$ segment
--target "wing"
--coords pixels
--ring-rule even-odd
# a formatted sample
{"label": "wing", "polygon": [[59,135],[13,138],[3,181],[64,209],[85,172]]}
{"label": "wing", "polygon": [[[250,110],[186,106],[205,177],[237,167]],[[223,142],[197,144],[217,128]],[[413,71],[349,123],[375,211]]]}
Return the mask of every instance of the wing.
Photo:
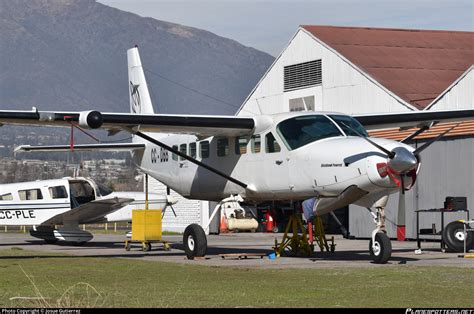
{"label": "wing", "polygon": [[129,204],[134,201],[134,199],[128,198],[118,198],[116,197],[114,198],[97,200],[86,203],[79,206],[71,210],[53,217],[44,222],[43,224],[63,224],[64,221],[77,221],[80,223],[87,223],[91,221],[94,221],[107,215]]}
{"label": "wing", "polygon": [[419,111],[409,112],[377,114],[353,115],[367,130],[392,128],[403,127],[412,127],[431,124],[433,122],[451,122],[473,120],[474,118],[474,110],[467,110],[432,111]]}
{"label": "wing", "polygon": [[[108,144],[78,144],[73,146],[73,151],[112,151],[117,152],[121,151],[144,150],[146,145],[142,143],[110,143]],[[27,152],[71,152],[71,145],[60,145],[40,146],[20,145],[15,148],[13,152],[20,152],[18,151]]]}
{"label": "wing", "polygon": [[100,128],[109,130],[113,132],[125,129],[138,129],[143,132],[157,132],[179,134],[191,134],[203,137],[218,135],[223,136],[231,136],[246,135],[251,133],[255,127],[255,122],[253,118],[247,118],[232,116],[188,115],[142,114],[116,113],[101,113],[96,111],[78,112],[70,112],[22,111],[0,110],[0,124],[48,126],[71,127],[71,122],[85,128],[95,129]]}

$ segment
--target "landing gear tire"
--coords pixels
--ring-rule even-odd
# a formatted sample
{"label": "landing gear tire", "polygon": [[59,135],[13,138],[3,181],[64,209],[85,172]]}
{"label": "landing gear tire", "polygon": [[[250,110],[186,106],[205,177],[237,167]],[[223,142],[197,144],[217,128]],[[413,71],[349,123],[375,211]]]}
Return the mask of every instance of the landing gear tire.
{"label": "landing gear tire", "polygon": [[468,249],[474,246],[474,236],[472,232],[467,232],[467,238],[465,240],[464,230],[464,223],[457,221],[453,221],[446,226],[443,231],[442,237],[444,242],[448,248],[452,252],[464,252],[464,239],[466,242],[466,248]]}
{"label": "landing gear tire", "polygon": [[392,248],[391,242],[387,235],[382,232],[380,232],[375,235],[375,247],[373,248],[372,244],[372,240],[370,240],[369,245],[369,249],[370,255],[374,262],[378,264],[384,264],[388,261],[391,256]]}
{"label": "landing gear tire", "polygon": [[194,259],[194,257],[201,257],[205,256],[207,249],[207,239],[204,231],[202,227],[197,224],[190,224],[185,230],[183,237],[183,243],[185,252],[188,259]]}

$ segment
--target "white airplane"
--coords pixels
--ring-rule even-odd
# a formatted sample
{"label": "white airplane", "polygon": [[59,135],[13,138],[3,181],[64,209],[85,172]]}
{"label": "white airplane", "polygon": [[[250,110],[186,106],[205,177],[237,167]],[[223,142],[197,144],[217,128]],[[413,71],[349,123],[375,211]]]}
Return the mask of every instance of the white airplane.
{"label": "white airplane", "polygon": [[[474,110],[469,110],[358,115],[354,116],[332,112],[296,112],[248,117],[201,115],[179,115],[155,114],[153,109],[137,47],[127,50],[131,113],[102,113],[97,111],[69,112],[25,111],[8,110],[0,111],[0,124],[79,127],[90,129],[107,129],[111,135],[123,130],[134,135],[131,144],[99,144],[74,146],[74,150],[130,150],[136,166],[187,198],[225,202],[239,199],[256,203],[265,200],[302,200],[317,198],[313,210],[313,215],[321,215],[352,203],[369,208],[375,208],[374,219],[376,225],[369,248],[372,257],[376,263],[386,263],[391,255],[391,244],[386,232],[384,222],[384,210],[389,194],[410,189],[414,184],[421,165],[420,153],[440,137],[430,141],[416,149],[402,142],[368,137],[366,129],[394,127],[419,126],[418,134],[439,121],[462,121],[474,118]],[[207,241],[203,228],[193,223],[186,228],[183,238],[187,258],[206,255]],[[66,151],[70,146],[56,146],[40,147],[24,146],[19,149],[30,151]],[[399,217],[404,220],[403,201],[399,210]]]}
{"label": "white airplane", "polygon": [[[90,241],[93,237],[92,233],[80,229],[78,224],[106,223],[111,222],[132,221],[132,210],[145,208],[145,193],[139,192],[114,192],[105,186],[88,178],[78,177],[66,177],[61,179],[51,180],[42,180],[27,182],[4,184],[0,185],[0,225],[13,226],[31,226],[30,235],[37,238],[43,239],[47,243],[54,243],[60,240],[75,243],[80,245]],[[149,193],[149,208],[162,209],[170,204],[168,197]],[[55,229],[55,225],[62,225],[61,229]]]}

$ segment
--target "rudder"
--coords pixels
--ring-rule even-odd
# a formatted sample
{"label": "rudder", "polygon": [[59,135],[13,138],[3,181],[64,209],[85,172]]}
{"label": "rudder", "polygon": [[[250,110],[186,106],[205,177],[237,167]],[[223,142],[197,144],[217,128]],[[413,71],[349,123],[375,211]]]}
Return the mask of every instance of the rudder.
{"label": "rudder", "polygon": [[140,58],[137,45],[135,47],[127,50],[128,72],[129,85],[130,107],[130,112],[138,114],[153,114],[154,112],[145,77]]}

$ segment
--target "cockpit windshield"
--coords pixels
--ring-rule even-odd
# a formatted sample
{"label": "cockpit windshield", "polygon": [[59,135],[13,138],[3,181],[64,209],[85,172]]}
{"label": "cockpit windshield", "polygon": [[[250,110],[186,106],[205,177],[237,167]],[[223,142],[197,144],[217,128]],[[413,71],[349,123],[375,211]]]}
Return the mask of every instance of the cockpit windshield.
{"label": "cockpit windshield", "polygon": [[300,116],[288,119],[279,123],[277,127],[277,131],[289,150],[293,150],[318,140],[330,137],[344,136],[333,122],[325,116],[321,115],[306,115],[304,116]]}
{"label": "cockpit windshield", "polygon": [[97,183],[98,189],[101,196],[105,196],[111,194],[113,191],[111,189],[104,185],[100,183]]}
{"label": "cockpit windshield", "polygon": [[368,134],[364,127],[357,120],[352,117],[344,115],[329,115],[329,117],[335,121],[341,128],[347,136],[358,136],[358,135],[354,130],[358,132],[360,134],[364,136],[368,136]]}

